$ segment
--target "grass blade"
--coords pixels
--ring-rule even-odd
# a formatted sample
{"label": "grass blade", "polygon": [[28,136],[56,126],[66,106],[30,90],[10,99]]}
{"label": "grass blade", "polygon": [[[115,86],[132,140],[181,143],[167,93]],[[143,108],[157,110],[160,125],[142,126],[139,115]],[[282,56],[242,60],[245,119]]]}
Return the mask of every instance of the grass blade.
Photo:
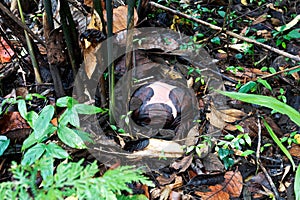
{"label": "grass blade", "polygon": [[295,197],[296,200],[300,200],[300,165],[298,165],[295,177],[294,187]]}
{"label": "grass blade", "polygon": [[256,104],[262,106],[267,107],[276,111],[280,112],[280,113],[288,115],[290,119],[294,122],[299,126],[300,126],[300,113],[296,110],[290,106],[272,97],[262,95],[250,94],[240,93],[236,92],[232,92],[216,91],[222,94],[231,98],[235,99],[249,103]]}
{"label": "grass blade", "polygon": [[293,169],[294,172],[296,167],[292,157],[288,151],[281,142],[273,131],[271,127],[269,125],[264,119],[263,122],[264,120],[264,124],[266,128],[270,135],[277,145],[287,157],[290,161],[292,165]]}

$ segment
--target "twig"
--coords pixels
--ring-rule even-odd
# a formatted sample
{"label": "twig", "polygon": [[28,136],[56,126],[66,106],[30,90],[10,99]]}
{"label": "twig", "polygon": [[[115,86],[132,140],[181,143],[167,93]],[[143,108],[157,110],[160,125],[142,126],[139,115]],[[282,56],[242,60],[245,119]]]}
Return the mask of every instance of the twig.
{"label": "twig", "polygon": [[[223,32],[227,33],[226,34],[244,41],[255,44],[269,50],[299,62],[300,61],[300,57],[298,56],[293,55],[278,49],[249,38],[244,37],[233,32],[227,30]],[[172,9],[161,5],[154,2],[149,2],[149,4],[153,6],[167,11],[172,13],[183,17],[191,20],[209,27],[210,28],[219,31],[223,30],[222,29],[221,27],[214,25],[211,24],[202,20],[195,18],[191,16],[178,11]]]}
{"label": "twig", "polygon": [[262,79],[271,78],[269,77],[275,76],[279,74],[280,74],[290,71],[297,69],[299,69],[300,67],[300,65],[296,66],[294,66],[294,67],[279,71],[275,73],[262,76],[263,77],[259,77]]}
{"label": "twig", "polygon": [[24,24],[8,10],[0,1],[0,10],[1,10],[6,14],[19,26],[23,29],[27,31],[32,38],[36,40],[42,45],[45,47],[46,47],[46,46],[43,40],[42,40],[31,31],[31,29],[30,29]]}
{"label": "twig", "polygon": [[257,136],[258,134],[258,139],[256,153],[256,161],[257,167],[256,171],[258,171],[258,168],[260,163],[259,158],[260,160],[260,156],[261,140],[261,127],[260,118],[258,117],[257,121],[258,127]]}
{"label": "twig", "polygon": [[272,180],[272,179],[265,168],[265,166],[264,168],[261,164],[260,167],[262,170],[272,189],[274,193],[275,197],[275,199],[280,199],[280,197],[275,185],[273,181]]}

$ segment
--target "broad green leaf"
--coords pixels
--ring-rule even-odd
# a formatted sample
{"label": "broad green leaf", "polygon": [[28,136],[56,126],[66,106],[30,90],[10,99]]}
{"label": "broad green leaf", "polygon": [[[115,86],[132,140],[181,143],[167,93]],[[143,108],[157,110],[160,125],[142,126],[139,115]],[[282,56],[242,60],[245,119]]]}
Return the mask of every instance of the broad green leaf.
{"label": "broad green leaf", "polygon": [[84,104],[77,104],[75,105],[74,106],[74,107],[79,114],[93,114],[106,112],[104,110],[98,107],[90,105]]}
{"label": "broad green leaf", "polygon": [[67,108],[64,112],[59,118],[59,122],[60,124],[65,126],[69,123],[74,126],[78,128],[80,127],[80,122],[78,114],[74,107],[70,108]]}
{"label": "broad green leaf", "polygon": [[45,153],[40,160],[38,166],[41,173],[42,179],[43,177],[43,182],[46,181],[47,181],[48,185],[51,181],[53,183],[54,164],[54,158],[47,153]]}
{"label": "broad green leaf", "polygon": [[46,145],[42,143],[38,143],[40,144],[37,144],[29,149],[28,150],[24,155],[23,159],[22,159],[21,163],[23,166],[26,165],[30,165],[32,164],[38,159],[42,156],[45,150],[45,147]]}
{"label": "broad green leaf", "polygon": [[264,120],[264,124],[266,128],[270,135],[277,145],[287,157],[290,161],[292,165],[293,169],[294,172],[296,168],[296,167],[292,157],[289,152],[281,142],[273,131],[271,127],[269,125],[264,119],[263,122]]}
{"label": "broad green leaf", "polygon": [[230,92],[218,91],[220,93],[231,98],[232,98],[249,103],[267,107],[271,109],[275,110],[283,114],[285,114],[289,116],[289,118],[299,126],[300,126],[300,113],[290,106],[272,97],[260,95],[252,94],[247,94],[234,92]]}
{"label": "broad green leaf", "polygon": [[49,124],[54,114],[54,107],[52,105],[48,105],[44,107],[33,125],[34,125],[34,129],[33,127],[35,134],[35,138],[37,139],[42,137],[40,136],[45,134],[44,133],[48,127]]}
{"label": "broad green leaf", "polygon": [[9,140],[6,136],[2,136],[1,134],[0,139],[0,156],[2,156],[4,152],[7,148],[10,142],[10,138]]}
{"label": "broad green leaf", "polygon": [[91,135],[88,133],[80,130],[72,129],[84,142],[94,143],[94,140],[92,140]]}
{"label": "broad green leaf", "polygon": [[239,90],[239,93],[246,93],[251,90],[256,86],[256,82],[252,81],[250,81],[248,82],[242,86]]}
{"label": "broad green leaf", "polygon": [[57,129],[59,139],[67,145],[73,148],[82,149],[86,148],[86,146],[81,138],[71,129],[65,126],[63,126],[59,125],[58,131]]}
{"label": "broad green leaf", "polygon": [[246,142],[250,147],[251,145],[251,139],[249,135],[250,134],[244,134],[244,138]]}
{"label": "broad green leaf", "polygon": [[297,168],[296,174],[295,175],[294,190],[295,194],[295,198],[296,200],[300,200],[300,163]]}
{"label": "broad green leaf", "polygon": [[30,147],[31,146],[38,142],[38,141],[35,137],[35,135],[33,131],[25,140],[23,143],[21,151],[23,151]]}
{"label": "broad green leaf", "polygon": [[26,104],[24,99],[20,99],[19,101],[18,99],[18,110],[23,119],[27,120],[27,111]]}
{"label": "broad green leaf", "polygon": [[222,11],[218,11],[218,13],[223,19],[225,17],[226,13],[227,12]]}
{"label": "broad green leaf", "polygon": [[62,97],[57,100],[56,105],[56,106],[61,107],[66,107],[70,108],[72,107],[76,104],[78,104],[78,101],[71,97],[67,96],[63,97]]}
{"label": "broad green leaf", "polygon": [[55,158],[60,159],[68,158],[69,156],[68,154],[63,148],[52,142],[46,145],[46,150],[48,155]]}
{"label": "broad green leaf", "polygon": [[26,119],[31,128],[33,128],[36,121],[39,116],[35,111],[29,111],[27,114]]}

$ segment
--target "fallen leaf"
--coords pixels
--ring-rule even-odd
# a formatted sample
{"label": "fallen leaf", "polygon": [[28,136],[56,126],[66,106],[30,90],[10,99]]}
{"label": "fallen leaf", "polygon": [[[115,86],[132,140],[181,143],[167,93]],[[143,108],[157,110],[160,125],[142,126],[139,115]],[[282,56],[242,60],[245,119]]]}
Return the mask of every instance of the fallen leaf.
{"label": "fallen leaf", "polygon": [[1,63],[5,63],[10,62],[12,57],[14,54],[14,52],[2,37],[1,38],[0,53],[0,59]]}
{"label": "fallen leaf", "polygon": [[224,166],[216,154],[211,153],[210,152],[207,156],[202,159],[202,161],[206,171],[218,171],[220,172],[224,170]]}
{"label": "fallen leaf", "polygon": [[235,172],[231,171],[227,171],[224,176],[225,180],[223,183],[218,184],[209,186],[203,191],[195,191],[195,194],[202,197],[202,199],[219,200],[223,200],[231,198],[236,198],[240,196],[242,191],[243,185],[243,179],[241,173],[238,171]]}
{"label": "fallen leaf", "polygon": [[149,145],[145,148],[142,150],[134,152],[127,157],[134,157],[140,156],[152,158],[156,158],[155,157],[159,158],[163,157],[164,158],[177,158],[181,157],[184,153],[184,152],[181,146],[177,143],[173,141],[168,141],[159,139],[151,138],[149,140]]}
{"label": "fallen leaf", "polygon": [[7,112],[0,120],[0,134],[1,134],[6,136],[13,141],[17,140],[17,141],[21,142],[28,137],[29,133],[31,132],[31,128],[30,127],[27,123],[21,116],[19,112]]}
{"label": "fallen leaf", "polygon": [[171,164],[171,167],[175,169],[176,170],[181,170],[177,173],[185,172],[187,168],[191,165],[193,159],[193,155],[192,154],[187,156],[186,156],[181,159],[176,161]]}
{"label": "fallen leaf", "polygon": [[[117,33],[118,32],[126,29],[127,27],[127,12],[128,10],[127,6],[120,6],[118,7],[113,9],[113,33]],[[134,26],[136,25],[138,20],[138,16],[136,11],[134,8]],[[106,16],[106,10],[103,11],[104,20],[107,21]]]}

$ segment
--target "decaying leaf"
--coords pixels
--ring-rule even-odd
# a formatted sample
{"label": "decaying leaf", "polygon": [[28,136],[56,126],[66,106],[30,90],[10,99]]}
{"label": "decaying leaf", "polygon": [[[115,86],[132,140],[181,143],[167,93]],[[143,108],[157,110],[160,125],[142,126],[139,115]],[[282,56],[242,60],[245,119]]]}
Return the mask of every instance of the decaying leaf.
{"label": "decaying leaf", "polygon": [[157,158],[165,157],[163,158],[178,158],[182,156],[184,152],[180,145],[177,143],[173,141],[168,141],[159,139],[151,138],[149,140],[149,144],[147,147],[140,151],[133,152],[129,157],[135,157],[140,156],[152,158],[158,157]]}
{"label": "decaying leaf", "polygon": [[193,159],[193,155],[192,154],[187,156],[186,156],[179,160],[172,163],[171,166],[172,167],[176,170],[179,170],[179,174],[181,172],[187,171],[186,170],[190,165],[191,164]]}
{"label": "decaying leaf", "polygon": [[3,63],[10,62],[12,57],[14,54],[14,52],[2,37],[1,38],[0,53],[0,62]]}
{"label": "decaying leaf", "polygon": [[204,166],[206,171],[220,171],[220,172],[224,170],[224,166],[216,154],[210,153],[205,157],[203,158],[202,162]]}
{"label": "decaying leaf", "polygon": [[[127,27],[127,13],[128,9],[127,6],[120,6],[114,9],[113,10],[113,33],[117,33],[118,32],[126,29]],[[138,20],[138,16],[136,11],[134,8],[134,26],[136,25]],[[104,20],[107,21],[106,18],[106,11],[104,10],[103,12]]]}
{"label": "decaying leaf", "polygon": [[13,141],[17,140],[17,141],[21,142],[28,137],[29,133],[31,132],[31,128],[30,127],[27,123],[21,116],[19,112],[9,112],[3,116],[0,120],[0,134],[7,136],[7,137]]}
{"label": "decaying leaf", "polygon": [[241,119],[241,117],[246,115],[245,113],[239,110],[235,109],[222,110],[218,110],[212,105],[209,107],[211,108],[211,112],[209,113],[207,113],[207,118],[212,125],[220,129],[226,128],[224,129],[228,130],[232,130],[230,131],[236,130],[236,127],[228,123],[231,123]]}
{"label": "decaying leaf", "polygon": [[218,184],[209,186],[203,191],[195,191],[195,194],[202,197],[202,199],[219,200],[223,200],[231,198],[236,198],[240,196],[243,186],[243,179],[240,172],[239,171],[233,172],[234,171],[229,171],[225,173],[224,177],[225,179],[223,183]]}

